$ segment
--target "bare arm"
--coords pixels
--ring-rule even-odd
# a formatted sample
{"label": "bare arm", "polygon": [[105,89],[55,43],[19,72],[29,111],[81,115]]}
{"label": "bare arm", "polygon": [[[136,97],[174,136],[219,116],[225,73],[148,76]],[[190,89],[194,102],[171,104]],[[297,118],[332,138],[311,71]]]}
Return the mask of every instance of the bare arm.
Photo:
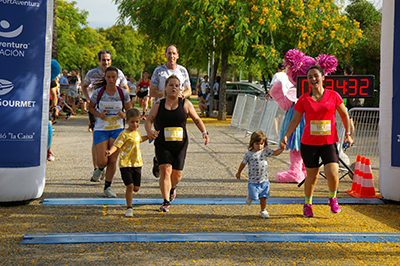
{"label": "bare arm", "polygon": [[243,170],[245,166],[242,162],[241,162],[238,170],[236,174],[236,178],[239,180],[240,180],[241,174],[241,173]]}
{"label": "bare arm", "polygon": [[150,111],[148,118],[146,120],[145,124],[145,128],[147,135],[148,139],[154,139],[158,136],[158,132],[152,130],[152,124],[153,124],[158,113],[159,108],[160,104],[160,101],[157,101],[153,106]]}
{"label": "bare arm", "polygon": [[189,84],[189,86],[184,88],[184,90],[182,94],[184,97],[185,98],[186,98],[190,97],[192,93],[191,87]]}
{"label": "bare arm", "polygon": [[198,128],[203,134],[203,139],[205,139],[205,144],[206,146],[209,142],[209,138],[208,133],[205,133],[203,132],[206,132],[206,128],[203,122],[198,115],[192,103],[188,100],[183,100],[186,102],[184,103],[185,109],[190,117],[191,117],[195,124]]}
{"label": "bare arm", "polygon": [[272,155],[273,156],[277,156],[281,154],[284,150],[283,148],[278,148],[280,149],[275,150]]}
{"label": "bare arm", "polygon": [[119,149],[117,147],[113,145],[109,150],[106,150],[106,156],[110,156]]}
{"label": "bare arm", "polygon": [[84,82],[82,82],[82,87],[81,85],[82,91],[82,92],[88,102],[90,101],[90,98],[88,93],[88,89],[89,85],[88,85]]}
{"label": "bare arm", "polygon": [[348,142],[350,146],[353,144],[353,140],[351,136],[351,121],[349,117],[346,109],[343,103],[337,107],[337,111],[338,111],[344,125],[346,134],[345,136],[344,143]]}
{"label": "bare arm", "polygon": [[162,98],[163,96],[163,91],[159,91],[156,86],[152,85],[151,84],[149,88],[150,92],[150,97]]}
{"label": "bare arm", "polygon": [[125,89],[129,94],[130,90],[129,87],[126,83],[126,85],[122,87],[121,88]]}
{"label": "bare arm", "polygon": [[55,107],[58,104],[57,89],[58,88],[54,87],[50,89],[50,92],[52,100],[52,106],[50,106],[51,109]]}

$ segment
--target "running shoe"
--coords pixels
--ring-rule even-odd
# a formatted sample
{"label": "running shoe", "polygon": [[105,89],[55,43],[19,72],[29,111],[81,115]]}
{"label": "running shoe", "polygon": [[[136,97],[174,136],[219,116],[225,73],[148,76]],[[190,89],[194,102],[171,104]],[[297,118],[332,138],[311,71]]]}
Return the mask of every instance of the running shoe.
{"label": "running shoe", "polygon": [[270,217],[269,213],[265,210],[261,210],[260,212],[260,216],[263,218],[270,218]]}
{"label": "running shoe", "polygon": [[155,157],[153,159],[153,167],[152,171],[154,176],[157,178],[161,177],[160,176],[160,171],[158,163]]}
{"label": "running shoe", "polygon": [[109,198],[116,198],[117,196],[113,191],[112,193],[111,187],[108,187],[108,188],[104,190],[104,195]]}
{"label": "running shoe", "polygon": [[48,151],[47,158],[48,161],[54,161],[55,160],[55,156],[53,155],[51,151]]}
{"label": "running shoe", "polygon": [[133,217],[133,209],[131,208],[127,208],[125,215],[127,217]]}
{"label": "running shoe", "polygon": [[102,171],[98,168],[96,168],[93,173],[92,177],[90,181],[93,182],[100,182],[100,179],[104,179],[105,171],[105,169],[102,170]]}
{"label": "running shoe", "polygon": [[162,212],[169,212],[170,207],[170,203],[163,203],[160,208],[159,211]]}
{"label": "running shoe", "polygon": [[337,213],[341,212],[341,210],[338,204],[336,196],[335,198],[329,198],[329,205],[331,208],[331,212],[333,213]]}
{"label": "running shoe", "polygon": [[253,200],[248,197],[250,196],[247,196],[246,200],[246,204],[249,205],[251,205]]}
{"label": "running shoe", "polygon": [[170,191],[170,202],[172,202],[176,197],[176,188],[172,188]]}
{"label": "running shoe", "polygon": [[146,120],[146,119],[145,115],[142,115],[142,120]]}
{"label": "running shoe", "polygon": [[303,216],[306,217],[313,217],[312,204],[304,204],[303,209]]}

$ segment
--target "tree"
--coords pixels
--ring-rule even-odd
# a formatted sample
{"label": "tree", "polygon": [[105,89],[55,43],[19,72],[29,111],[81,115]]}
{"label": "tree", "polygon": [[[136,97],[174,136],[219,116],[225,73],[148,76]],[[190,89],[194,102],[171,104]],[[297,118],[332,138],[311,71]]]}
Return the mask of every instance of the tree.
{"label": "tree", "polygon": [[88,26],[87,20],[88,12],[86,11],[81,11],[74,6],[77,4],[74,0],[70,3],[63,0],[57,0],[57,29],[58,51],[58,58],[60,65],[64,68],[79,68],[81,72],[86,72],[85,70],[95,67],[97,64],[97,52],[102,49],[109,49],[115,56],[115,49],[112,47],[111,42],[107,41],[104,37],[95,30]]}
{"label": "tree", "polygon": [[346,8],[346,12],[349,17],[359,22],[360,26],[364,33],[363,37],[359,40],[351,51],[351,60],[349,60],[345,63],[354,65],[356,75],[357,74],[371,74],[375,75],[375,88],[378,92],[378,95],[372,99],[367,99],[365,105],[370,106],[379,106],[380,62],[380,50],[381,28],[381,23],[382,15],[381,10],[377,10],[371,3],[365,0],[351,0],[350,4]]}
{"label": "tree", "polygon": [[249,1],[223,0],[183,0],[153,1],[150,6],[146,0],[127,1],[123,0],[113,0],[118,6],[121,19],[126,19],[140,31],[146,32],[153,41],[166,45],[172,43],[177,43],[181,51],[190,59],[198,53],[205,55],[215,52],[221,55],[220,105],[218,119],[226,120],[226,84],[228,68],[228,60],[232,55],[243,56],[249,64],[257,64],[262,72],[272,76],[277,64],[283,57],[287,50],[297,48],[311,56],[316,56],[320,53],[330,53],[341,59],[346,57],[346,53],[362,34],[355,22],[349,20],[346,16],[339,13],[339,9],[333,1],[305,0],[253,0]]}

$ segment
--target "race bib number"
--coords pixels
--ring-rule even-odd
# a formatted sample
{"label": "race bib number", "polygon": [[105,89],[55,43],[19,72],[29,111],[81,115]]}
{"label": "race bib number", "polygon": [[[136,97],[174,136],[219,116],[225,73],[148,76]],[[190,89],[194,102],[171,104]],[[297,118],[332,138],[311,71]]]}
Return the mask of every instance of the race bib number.
{"label": "race bib number", "polygon": [[310,126],[311,131],[311,135],[331,135],[331,121],[329,120],[311,120],[310,122],[311,128]]}
{"label": "race bib number", "polygon": [[183,139],[183,128],[179,127],[168,127],[164,129],[164,133],[165,141],[182,141]]}
{"label": "race bib number", "polygon": [[121,128],[120,121],[120,117],[118,116],[112,116],[114,117],[109,117],[104,119],[104,129],[107,130],[113,130]]}

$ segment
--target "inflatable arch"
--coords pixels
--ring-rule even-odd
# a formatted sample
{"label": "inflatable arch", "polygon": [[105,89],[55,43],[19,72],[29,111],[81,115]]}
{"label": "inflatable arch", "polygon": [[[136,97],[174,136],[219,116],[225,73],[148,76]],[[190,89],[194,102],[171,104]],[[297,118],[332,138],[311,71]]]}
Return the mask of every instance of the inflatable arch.
{"label": "inflatable arch", "polygon": [[0,202],[24,201],[39,198],[42,194],[44,189],[48,138],[48,116],[50,81],[50,72],[53,14],[53,0],[39,0],[35,1],[0,1],[0,126]]}

